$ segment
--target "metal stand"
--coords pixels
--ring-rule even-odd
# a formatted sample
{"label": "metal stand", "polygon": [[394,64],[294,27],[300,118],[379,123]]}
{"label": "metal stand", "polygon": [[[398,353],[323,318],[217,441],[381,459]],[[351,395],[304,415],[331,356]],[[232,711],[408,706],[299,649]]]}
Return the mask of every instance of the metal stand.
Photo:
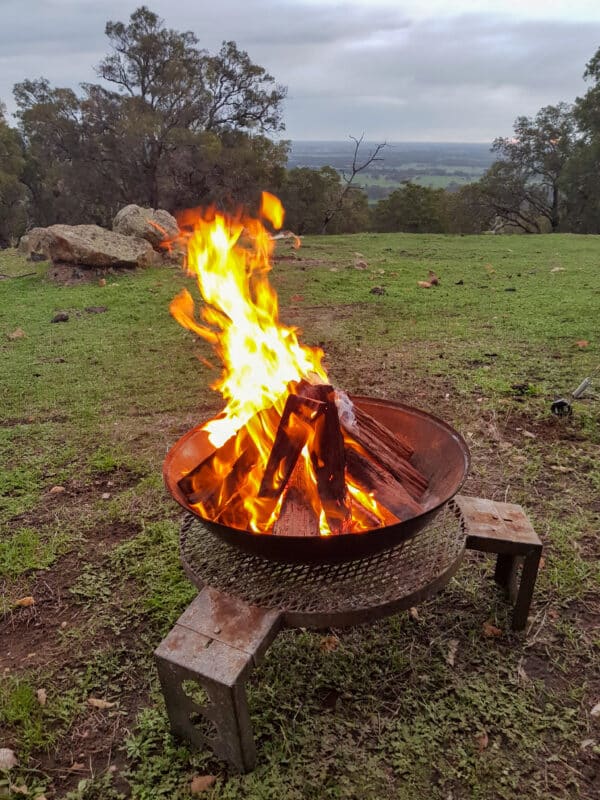
{"label": "metal stand", "polygon": [[[332,615],[315,608],[290,611],[282,602],[278,608],[263,608],[206,584],[154,653],[173,734],[198,747],[207,746],[239,772],[251,771],[257,761],[244,684],[253,667],[258,664],[282,626],[356,624],[368,621],[367,611],[373,620],[415,604],[444,586],[459,566],[465,547],[498,554],[495,577],[514,599],[513,628],[519,630],[525,627],[540,558],[542,545],[521,508],[515,505],[457,496],[448,516],[459,516],[460,527],[453,539],[448,533],[447,522],[438,523],[438,536],[446,539],[445,550],[431,550],[429,571],[421,574],[421,583],[399,583],[391,595],[382,595],[380,587],[370,608],[344,604]],[[424,554],[413,540],[362,565],[365,575],[383,574],[388,585],[397,567],[409,574],[411,563],[423,563]],[[348,583],[347,567],[333,567],[330,579],[338,591]],[[186,570],[199,586],[203,584],[185,558]],[[224,580],[229,571],[222,564],[214,575]],[[284,576],[277,567],[274,576],[281,583]],[[289,586],[285,598],[289,602],[295,595]],[[517,568],[522,561],[521,581],[517,583]],[[217,543],[216,560],[222,546]],[[324,601],[331,603],[331,595],[326,595]],[[228,561],[236,559],[233,550]],[[301,583],[307,577],[300,571]],[[237,591],[233,584],[228,591]],[[185,555],[185,536],[182,543]]]}
{"label": "metal stand", "polygon": [[512,620],[512,629],[520,631],[526,627],[530,607],[538,571],[542,550],[542,544],[521,506],[513,504],[496,502],[479,498],[458,496],[454,499],[463,517],[466,536],[466,547],[470,549],[497,554],[494,578],[498,584],[504,588],[510,600],[514,605]]}
{"label": "metal stand", "polygon": [[173,734],[186,740],[196,747],[210,746],[216,754],[240,772],[251,771],[255,766],[256,754],[246,698],[245,682],[252,668],[257,665],[279,631],[281,614],[277,611],[252,607],[232,597],[206,586],[189,606],[154,653]]}

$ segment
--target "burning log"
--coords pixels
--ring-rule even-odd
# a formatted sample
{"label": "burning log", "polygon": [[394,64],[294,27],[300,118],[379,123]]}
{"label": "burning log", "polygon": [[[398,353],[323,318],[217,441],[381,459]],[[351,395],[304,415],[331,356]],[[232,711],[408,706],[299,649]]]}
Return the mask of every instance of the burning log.
{"label": "burning log", "polygon": [[428,479],[408,461],[413,454],[413,450],[396,435],[364,411],[354,406],[354,423],[345,427],[351,438],[359,444],[365,452],[373,458],[383,467],[417,500],[423,495],[428,485]]}
{"label": "burning log", "polygon": [[393,513],[398,519],[403,521],[423,513],[423,508],[409,493],[401,482],[388,470],[377,463],[359,449],[352,446],[346,448],[346,459],[348,472],[368,492],[372,492],[380,504]]}
{"label": "burning log", "polygon": [[345,469],[346,465],[344,440],[335,403],[335,393],[333,387],[326,385],[318,386],[326,400],[324,414],[316,420],[313,445],[310,451],[312,465],[315,472],[318,492],[329,527],[333,533],[340,532],[349,513],[346,497]]}
{"label": "burning log", "polygon": [[319,536],[319,520],[309,501],[310,486],[307,478],[305,464],[298,461],[289,481],[280,514],[273,528],[273,534],[283,536]]}
{"label": "burning log", "polygon": [[311,425],[325,412],[326,404],[317,399],[313,399],[295,394],[290,394],[287,399],[259,491],[259,497],[278,497],[288,482],[300,454],[302,450],[307,443],[312,431]]}

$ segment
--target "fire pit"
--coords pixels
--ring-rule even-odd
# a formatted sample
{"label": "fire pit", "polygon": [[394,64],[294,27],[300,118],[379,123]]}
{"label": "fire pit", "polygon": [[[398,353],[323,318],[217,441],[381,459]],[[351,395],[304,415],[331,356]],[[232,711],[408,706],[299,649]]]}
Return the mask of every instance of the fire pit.
{"label": "fire pit", "polygon": [[[456,496],[467,475],[470,457],[463,438],[440,418],[398,402],[368,397],[349,397],[329,384],[321,350],[300,345],[295,330],[279,324],[277,298],[266,280],[272,241],[262,222],[241,217],[227,218],[213,211],[194,224],[187,265],[193,267],[205,304],[198,322],[190,293],[184,290],[170,307],[175,318],[211,343],[225,366],[216,384],[226,402],[223,413],[186,433],[168,452],[163,471],[167,489],[187,513],[181,532],[181,557],[185,572],[201,591],[154,654],[173,732],[198,746],[209,746],[240,771],[252,769],[256,757],[243,684],[282,626],[318,628],[366,623],[417,604],[445,586],[458,569],[467,547],[498,554],[495,578],[515,599],[513,628],[525,627],[542,547],[520,506]],[[280,228],[284,214],[276,198],[265,195],[261,216]],[[208,698],[201,704],[187,686],[190,681],[200,684]]]}
{"label": "fire pit", "polygon": [[444,422],[427,413],[396,402],[364,397],[353,397],[352,401],[391,431],[399,433],[414,451],[413,461],[427,479],[428,487],[420,502],[423,512],[399,523],[359,533],[341,534],[325,537],[308,535],[301,529],[302,517],[297,530],[285,535],[258,534],[222,525],[203,517],[196,507],[190,503],[180,486],[181,477],[205,459],[203,451],[208,445],[206,434],[202,427],[194,428],[181,438],[168,453],[164,465],[164,478],[168,489],[179,504],[186,510],[198,516],[211,531],[232,545],[267,557],[290,562],[317,562],[347,560],[366,556],[395,545],[418,534],[461,487],[467,475],[469,464],[469,454],[466,444],[460,435]]}

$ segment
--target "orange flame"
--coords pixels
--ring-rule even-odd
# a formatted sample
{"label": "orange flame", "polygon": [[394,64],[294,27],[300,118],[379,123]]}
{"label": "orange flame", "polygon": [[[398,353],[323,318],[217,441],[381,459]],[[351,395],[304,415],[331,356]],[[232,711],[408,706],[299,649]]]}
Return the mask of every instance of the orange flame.
{"label": "orange flame", "polygon": [[[269,532],[280,515],[285,492],[275,499],[260,495],[260,486],[287,398],[294,385],[303,380],[329,383],[327,374],[322,365],[323,351],[300,344],[297,329],[280,324],[277,294],[269,284],[270,258],[275,244],[262,221],[240,214],[232,218],[212,209],[193,221],[193,232],[188,242],[187,270],[196,278],[204,303],[198,315],[191,294],[185,289],[171,302],[170,312],[177,321],[210,343],[223,363],[222,375],[210,386],[222,394],[226,406],[219,415],[203,425],[215,450],[211,459],[210,474],[217,487],[210,498],[196,504],[204,516],[256,532]],[[391,516],[374,499],[350,481],[347,490],[351,514],[344,527],[349,531],[358,532],[373,527],[373,520],[385,525]],[[333,532],[317,491],[315,474],[309,453],[313,432],[311,428],[296,467],[302,472],[302,484],[319,524],[320,533],[325,536]],[[283,226],[284,210],[278,198],[264,192],[259,216],[278,230]]]}

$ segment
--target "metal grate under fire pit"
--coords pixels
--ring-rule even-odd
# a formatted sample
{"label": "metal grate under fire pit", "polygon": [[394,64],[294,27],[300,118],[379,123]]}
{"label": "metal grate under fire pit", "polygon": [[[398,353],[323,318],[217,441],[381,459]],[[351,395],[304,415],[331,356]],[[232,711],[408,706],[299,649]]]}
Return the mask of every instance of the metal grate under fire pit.
{"label": "metal grate under fire pit", "polygon": [[293,627],[323,627],[352,625],[370,621],[418,603],[446,584],[459,567],[465,548],[464,526],[457,505],[450,502],[432,523],[414,537],[386,550],[356,560],[333,563],[286,564],[231,547],[194,516],[186,517],[181,534],[181,558],[186,573],[192,582],[201,589],[208,586],[234,596],[247,604],[281,611],[283,624]]}

